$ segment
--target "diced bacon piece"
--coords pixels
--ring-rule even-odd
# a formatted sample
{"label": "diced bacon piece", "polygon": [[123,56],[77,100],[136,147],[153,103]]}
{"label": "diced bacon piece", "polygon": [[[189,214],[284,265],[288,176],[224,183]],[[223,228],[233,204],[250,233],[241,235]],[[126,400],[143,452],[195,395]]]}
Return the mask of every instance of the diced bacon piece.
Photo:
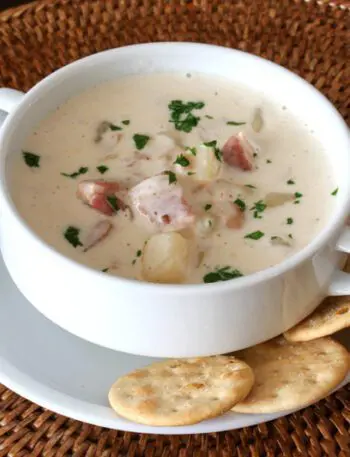
{"label": "diced bacon piece", "polygon": [[[109,197],[115,197],[116,192],[120,191],[120,185],[116,182],[111,182],[100,180],[84,180],[79,183],[78,186],[77,196],[87,205],[103,214],[111,216],[116,213],[115,205],[113,205],[113,200],[109,201]],[[116,201],[119,208],[124,209],[125,205],[118,197]]]}
{"label": "diced bacon piece", "polygon": [[107,220],[103,220],[96,223],[92,228],[88,234],[86,238],[86,240],[84,244],[84,253],[93,247],[105,238],[110,232],[113,226],[111,222]]}
{"label": "diced bacon piece", "polygon": [[245,220],[244,212],[236,205],[232,204],[233,209],[232,213],[229,214],[226,221],[226,227],[232,229],[238,229],[242,228],[243,224],[244,224]]}
{"label": "diced bacon piece", "polygon": [[213,206],[213,210],[216,215],[220,217],[221,223],[224,227],[231,229],[240,229],[243,225],[245,221],[245,215],[243,211],[234,203],[226,201],[226,202],[215,203]]}
{"label": "diced bacon piece", "polygon": [[177,182],[169,183],[169,176],[164,174],[154,176],[143,181],[130,190],[131,201],[140,214],[145,215],[151,223],[155,223],[163,230],[169,229],[178,230],[188,227],[194,222],[194,215],[190,206],[185,199],[183,195],[183,189]]}
{"label": "diced bacon piece", "polygon": [[231,136],[223,146],[222,151],[223,160],[226,164],[230,166],[239,168],[244,171],[249,171],[253,169],[253,156],[255,151],[252,145],[245,136],[243,132],[240,132],[236,135]]}

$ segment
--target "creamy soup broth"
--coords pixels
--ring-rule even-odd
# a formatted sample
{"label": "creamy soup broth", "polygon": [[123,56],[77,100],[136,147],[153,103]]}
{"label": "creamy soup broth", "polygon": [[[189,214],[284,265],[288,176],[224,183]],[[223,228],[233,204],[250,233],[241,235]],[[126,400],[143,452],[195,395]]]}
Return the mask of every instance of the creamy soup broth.
{"label": "creamy soup broth", "polygon": [[234,85],[229,81],[198,74],[154,74],[123,78],[94,87],[72,98],[41,122],[25,143],[13,166],[12,195],[17,208],[30,227],[44,240],[65,255],[88,266],[114,275],[158,282],[202,283],[228,279],[262,270],[277,264],[306,246],[325,224],[332,210],[336,185],[326,156],[311,129],[285,107],[246,87]]}

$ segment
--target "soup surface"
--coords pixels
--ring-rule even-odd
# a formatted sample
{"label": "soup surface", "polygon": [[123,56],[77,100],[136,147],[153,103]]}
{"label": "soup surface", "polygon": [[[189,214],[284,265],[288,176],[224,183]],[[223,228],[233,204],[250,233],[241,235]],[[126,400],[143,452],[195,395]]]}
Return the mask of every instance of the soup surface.
{"label": "soup surface", "polygon": [[164,74],[130,76],[94,87],[72,98],[41,122],[26,142],[13,167],[12,195],[19,212],[36,233],[63,254],[81,263],[110,274],[154,282],[177,283],[196,283],[226,280],[267,268],[278,263],[307,245],[325,224],[332,210],[336,188],[326,154],[308,126],[282,106],[243,86],[232,85],[230,81],[197,74]]}

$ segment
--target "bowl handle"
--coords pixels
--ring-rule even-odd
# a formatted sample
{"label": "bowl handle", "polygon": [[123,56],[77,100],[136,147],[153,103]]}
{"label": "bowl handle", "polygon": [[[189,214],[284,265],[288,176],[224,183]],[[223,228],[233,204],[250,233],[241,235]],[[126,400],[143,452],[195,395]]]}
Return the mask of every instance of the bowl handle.
{"label": "bowl handle", "polygon": [[4,111],[7,113],[11,113],[17,106],[25,95],[23,92],[12,89],[4,88],[0,88],[0,110]]}
{"label": "bowl handle", "polygon": [[[350,295],[350,274],[339,270],[337,270],[334,275],[331,283],[328,290],[328,294],[332,296]],[[336,249],[341,252],[350,253],[350,227],[346,226],[336,245]]]}

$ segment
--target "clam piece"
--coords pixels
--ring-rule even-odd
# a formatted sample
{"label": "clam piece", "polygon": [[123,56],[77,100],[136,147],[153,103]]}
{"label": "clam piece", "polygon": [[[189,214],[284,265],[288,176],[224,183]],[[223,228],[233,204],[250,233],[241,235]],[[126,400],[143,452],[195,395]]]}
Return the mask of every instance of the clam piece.
{"label": "clam piece", "polygon": [[84,244],[84,252],[86,252],[96,245],[105,238],[107,237],[113,227],[112,223],[107,220],[103,220],[98,222],[92,227],[86,238],[86,240]]}
{"label": "clam piece", "polygon": [[214,217],[210,215],[205,215],[197,220],[196,225],[196,232],[199,236],[203,237],[207,236],[211,233],[212,233],[215,227],[216,222]]}
{"label": "clam piece", "polygon": [[260,108],[259,108],[255,111],[252,123],[252,129],[257,133],[258,133],[262,130],[263,126],[263,121],[262,112]]}
{"label": "clam piece", "polygon": [[282,246],[291,247],[293,243],[292,244],[292,239],[290,238],[279,236],[272,236],[270,239],[270,241],[271,245],[276,246]]}
{"label": "clam piece", "polygon": [[267,194],[265,199],[264,200],[268,208],[272,208],[278,206],[280,206],[295,199],[295,195],[291,193],[272,192]]}

